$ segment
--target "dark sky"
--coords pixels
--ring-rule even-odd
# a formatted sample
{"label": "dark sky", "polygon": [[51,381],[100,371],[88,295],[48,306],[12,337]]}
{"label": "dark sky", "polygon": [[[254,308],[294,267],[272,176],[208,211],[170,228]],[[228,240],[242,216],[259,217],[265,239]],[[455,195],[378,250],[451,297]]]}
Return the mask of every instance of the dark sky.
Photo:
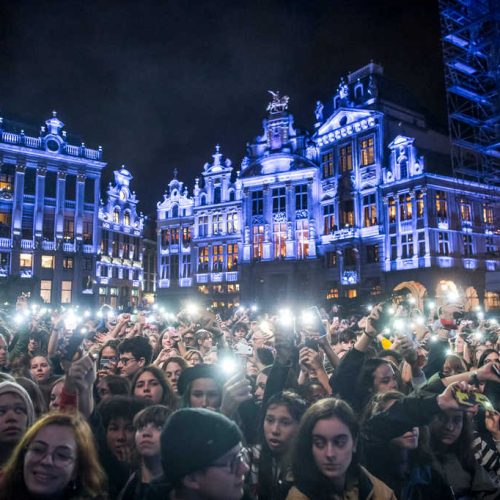
{"label": "dark sky", "polygon": [[445,106],[437,0],[400,1],[388,0],[174,0],[125,0],[79,1],[18,0],[14,2],[0,2],[0,116],[39,127],[55,108],[70,134],[76,134],[90,147],[102,146],[108,166],[104,179],[109,181],[112,171],[124,163],[135,176],[133,184],[145,213],[152,213],[176,167],[190,187],[218,142],[237,168],[245,151],[245,144],[261,132],[261,123],[269,97],[266,90],[277,89],[290,96],[290,109],[299,128],[312,128],[315,100],[330,101],[337,87],[340,77],[373,60],[383,65],[387,76],[405,85],[434,116],[443,121]]}

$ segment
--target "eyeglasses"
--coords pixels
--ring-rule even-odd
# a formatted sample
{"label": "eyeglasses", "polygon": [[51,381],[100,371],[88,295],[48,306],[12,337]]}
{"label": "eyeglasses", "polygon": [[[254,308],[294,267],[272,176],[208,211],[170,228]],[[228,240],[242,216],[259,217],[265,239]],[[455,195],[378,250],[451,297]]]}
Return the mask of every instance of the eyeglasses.
{"label": "eyeglasses", "polygon": [[124,365],[125,367],[131,361],[137,361],[136,358],[131,357],[131,358],[122,357],[124,358],[120,358],[118,362]]}
{"label": "eyeglasses", "polygon": [[232,474],[235,474],[239,469],[242,464],[248,465],[250,461],[249,449],[243,448],[236,454],[232,457],[228,459],[223,463],[215,463],[210,465],[210,467],[225,468]]}
{"label": "eyeglasses", "polygon": [[64,448],[59,447],[55,448],[52,452],[49,452],[49,448],[41,444],[32,444],[27,447],[27,451],[36,461],[40,461],[44,459],[47,455],[50,455],[54,466],[58,468],[63,468],[74,462],[75,458]]}

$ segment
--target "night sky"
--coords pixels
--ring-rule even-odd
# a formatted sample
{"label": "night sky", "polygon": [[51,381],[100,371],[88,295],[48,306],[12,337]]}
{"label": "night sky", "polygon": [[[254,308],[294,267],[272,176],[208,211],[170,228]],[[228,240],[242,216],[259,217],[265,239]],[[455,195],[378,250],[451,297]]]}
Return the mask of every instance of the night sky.
{"label": "night sky", "polygon": [[446,114],[437,0],[421,0],[410,2],[387,0],[214,0],[168,1],[128,0],[76,1],[19,0],[0,2],[0,116],[38,129],[55,108],[68,133],[92,148],[102,145],[108,166],[103,178],[107,182],[116,168],[125,163],[135,177],[132,186],[141,201],[139,209],[153,216],[156,202],[160,200],[175,167],[190,187],[219,142],[237,170],[245,151],[245,145],[262,131],[261,124],[269,98],[267,89],[277,89],[290,97],[290,109],[299,128],[312,128],[315,100],[330,101],[342,76],[374,60],[384,66],[386,76],[405,85],[438,122],[446,124]]}

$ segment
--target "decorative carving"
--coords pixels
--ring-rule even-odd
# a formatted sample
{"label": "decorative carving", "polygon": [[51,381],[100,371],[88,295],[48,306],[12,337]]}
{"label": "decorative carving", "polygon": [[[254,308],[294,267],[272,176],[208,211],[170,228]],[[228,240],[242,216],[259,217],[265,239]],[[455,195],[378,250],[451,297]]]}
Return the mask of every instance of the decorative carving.
{"label": "decorative carving", "polygon": [[17,164],[15,168],[16,172],[23,173],[25,173],[26,169],[26,165],[22,164]]}
{"label": "decorative carving", "polygon": [[85,182],[86,178],[86,174],[84,173],[78,173],[77,176],[77,181],[80,182]]}
{"label": "decorative carving", "polygon": [[57,175],[58,179],[63,180],[65,180],[67,175],[68,174],[64,171],[60,170],[57,173]]}
{"label": "decorative carving", "polygon": [[266,109],[272,114],[281,113],[287,110],[289,100],[289,96],[285,96],[281,97],[279,91],[268,90],[268,93],[272,95],[272,101],[268,105]]}
{"label": "decorative carving", "polygon": [[367,91],[370,96],[374,98],[376,98],[378,95],[378,88],[376,83],[373,77],[373,75],[370,75],[368,83],[368,87]]}
{"label": "decorative carving", "polygon": [[47,167],[45,166],[38,166],[36,170],[37,174],[37,175],[41,176],[45,176],[47,172]]}

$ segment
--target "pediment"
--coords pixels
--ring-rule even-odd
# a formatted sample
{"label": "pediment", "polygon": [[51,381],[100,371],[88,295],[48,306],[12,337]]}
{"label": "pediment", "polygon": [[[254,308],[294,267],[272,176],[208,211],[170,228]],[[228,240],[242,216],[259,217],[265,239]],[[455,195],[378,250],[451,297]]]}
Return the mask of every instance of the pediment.
{"label": "pediment", "polygon": [[334,131],[353,123],[376,116],[375,112],[368,110],[362,110],[354,108],[338,108],[317,131],[315,135],[319,137],[323,135]]}
{"label": "pediment", "polygon": [[412,144],[414,142],[414,138],[408,137],[403,135],[399,135],[394,138],[394,139],[388,146],[388,148],[392,149],[398,146],[403,146],[408,144]]}

